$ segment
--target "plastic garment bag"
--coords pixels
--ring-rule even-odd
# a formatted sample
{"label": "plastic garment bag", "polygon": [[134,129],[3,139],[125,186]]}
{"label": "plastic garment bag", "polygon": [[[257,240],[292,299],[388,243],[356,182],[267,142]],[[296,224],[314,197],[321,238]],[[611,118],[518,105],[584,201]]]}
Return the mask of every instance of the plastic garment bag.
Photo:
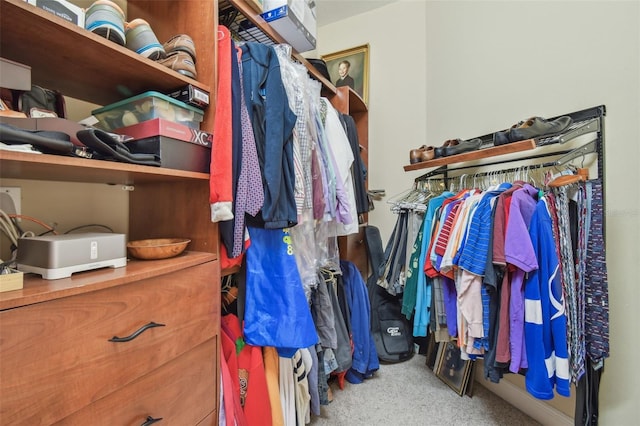
{"label": "plastic garment bag", "polygon": [[316,243],[314,231],[314,222],[311,210],[305,210],[299,217],[298,224],[289,229],[291,234],[294,253],[307,301],[311,301],[311,293],[317,286],[317,274]]}
{"label": "plastic garment bag", "polygon": [[297,349],[316,345],[318,338],[299,274],[288,229],[266,229],[249,227],[251,244],[246,253],[247,276],[246,281],[246,296],[244,322],[245,342],[255,346],[272,346],[277,348],[280,356],[291,358]]}

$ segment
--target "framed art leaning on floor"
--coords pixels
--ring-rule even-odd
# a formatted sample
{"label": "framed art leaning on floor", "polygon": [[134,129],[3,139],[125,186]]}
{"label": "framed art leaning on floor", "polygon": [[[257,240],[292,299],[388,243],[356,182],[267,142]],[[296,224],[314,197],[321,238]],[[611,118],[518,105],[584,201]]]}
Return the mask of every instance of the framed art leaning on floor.
{"label": "framed art leaning on floor", "polygon": [[438,358],[435,371],[437,376],[450,387],[460,396],[464,395],[469,381],[473,361],[469,360],[462,360],[460,350],[457,346],[455,341],[451,341],[440,345],[444,346]]}
{"label": "framed art leaning on floor", "polygon": [[321,57],[325,62],[332,82],[336,87],[347,86],[351,87],[363,100],[368,106],[369,67],[369,44],[360,46],[329,54],[321,55]]}

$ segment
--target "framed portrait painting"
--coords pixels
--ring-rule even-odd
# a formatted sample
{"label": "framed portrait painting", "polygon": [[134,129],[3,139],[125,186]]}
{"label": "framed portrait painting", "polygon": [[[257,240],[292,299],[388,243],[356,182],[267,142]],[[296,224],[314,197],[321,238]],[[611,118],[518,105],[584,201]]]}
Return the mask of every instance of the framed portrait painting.
{"label": "framed portrait painting", "polygon": [[473,361],[469,360],[462,360],[460,351],[455,342],[451,341],[441,345],[443,347],[437,362],[436,375],[439,378],[461,396],[465,394],[469,382],[472,369],[472,365]]}
{"label": "framed portrait painting", "polygon": [[427,367],[432,370],[435,370],[436,362],[439,358],[439,350],[440,344],[435,341],[435,337],[434,333],[429,333],[427,348],[426,355],[426,361],[425,363]]}
{"label": "framed portrait painting", "polygon": [[369,67],[369,44],[364,45],[320,56],[325,61],[332,82],[336,87],[349,86],[363,99],[364,103],[368,105]]}

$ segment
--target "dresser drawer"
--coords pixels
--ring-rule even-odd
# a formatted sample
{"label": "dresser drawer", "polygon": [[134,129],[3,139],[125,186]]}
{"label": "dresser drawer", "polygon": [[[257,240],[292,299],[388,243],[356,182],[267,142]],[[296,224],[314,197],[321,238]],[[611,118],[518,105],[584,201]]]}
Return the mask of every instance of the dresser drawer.
{"label": "dresser drawer", "polygon": [[[215,279],[219,274],[217,262],[209,262],[171,273],[125,285],[13,309],[0,312],[0,378],[0,418],[3,424],[51,424],[100,399],[217,335],[219,326],[219,283]],[[112,338],[134,335],[150,322],[164,325],[148,328],[127,342],[111,342]]]}
{"label": "dresser drawer", "polygon": [[62,426],[90,425],[95,426],[139,426],[144,424],[148,417],[155,419],[163,419],[153,424],[165,425],[195,426],[215,409],[218,403],[215,392],[217,380],[216,373],[218,351],[215,339],[211,339],[121,389],[87,406],[56,424]]}

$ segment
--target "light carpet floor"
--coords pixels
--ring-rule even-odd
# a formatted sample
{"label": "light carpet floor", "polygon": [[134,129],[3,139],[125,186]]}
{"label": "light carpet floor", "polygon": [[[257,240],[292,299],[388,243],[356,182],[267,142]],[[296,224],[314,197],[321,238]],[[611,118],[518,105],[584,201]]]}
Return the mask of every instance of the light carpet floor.
{"label": "light carpet floor", "polygon": [[368,426],[383,425],[388,426],[439,425],[470,425],[474,426],[497,425],[513,426],[520,425],[540,425],[536,421],[477,383],[474,384],[472,397],[458,395],[435,375],[425,364],[425,356],[416,354],[411,360],[396,364],[383,364],[373,377],[360,384],[354,385],[346,382],[344,390],[340,390],[337,385],[332,383],[333,400],[328,406],[321,406],[321,416],[312,416],[310,425],[319,426],[329,425],[334,426]]}

